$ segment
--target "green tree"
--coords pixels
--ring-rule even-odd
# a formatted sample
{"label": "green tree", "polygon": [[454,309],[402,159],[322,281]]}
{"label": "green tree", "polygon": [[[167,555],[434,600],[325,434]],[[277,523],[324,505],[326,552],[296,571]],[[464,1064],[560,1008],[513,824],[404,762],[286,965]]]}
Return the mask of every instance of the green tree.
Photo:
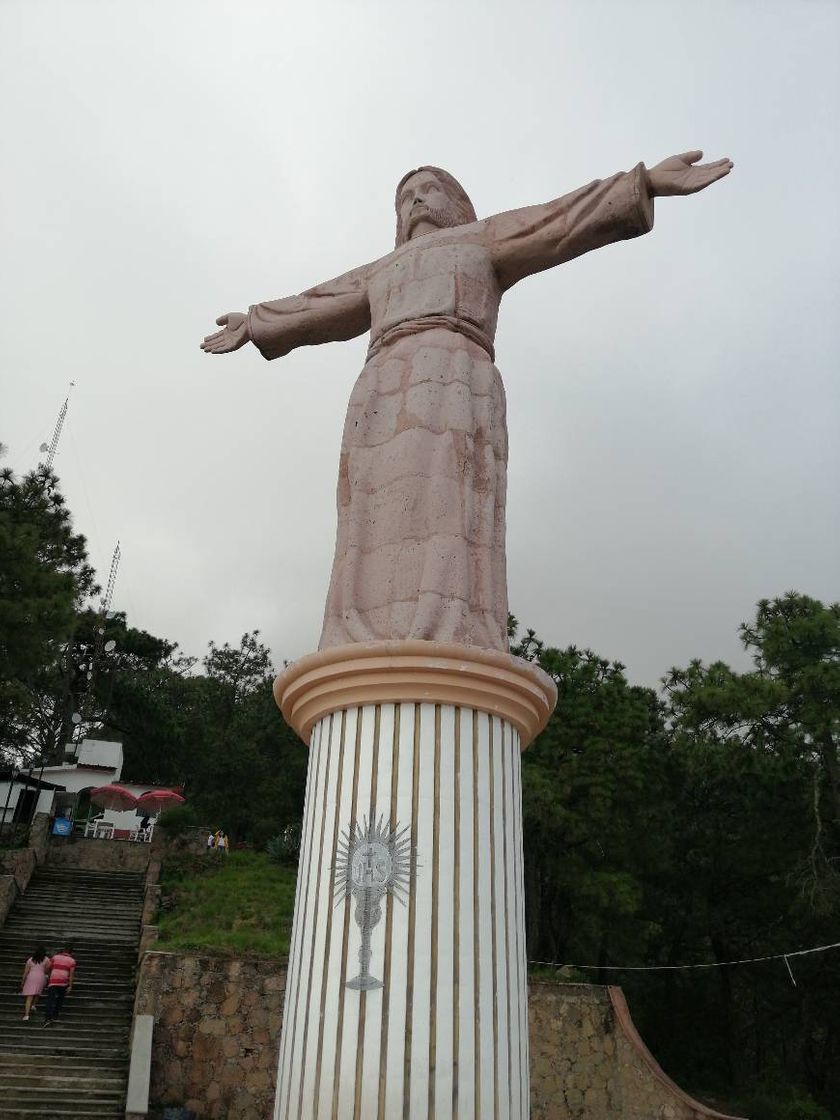
{"label": "green tree", "polygon": [[200,745],[200,758],[195,758],[187,788],[193,793],[197,808],[211,824],[222,827],[235,838],[247,839],[262,845],[286,825],[296,823],[301,818],[308,750],[285,723],[273,699],[272,686],[274,673],[269,650],[259,641],[258,630],[244,635],[238,647],[211,644],[204,665],[196,714],[196,740]]}
{"label": "green tree", "polygon": [[31,726],[39,677],[45,666],[57,665],[72,631],[76,613],[86,598],[96,592],[93,568],[88,564],[84,537],[73,532],[71,518],[53,472],[41,468],[18,479],[10,469],[0,470],[0,740],[5,757],[19,757],[20,752],[32,747]]}
{"label": "green tree", "polygon": [[[664,682],[669,724],[670,800],[674,808],[674,864],[652,889],[663,927],[654,959],[720,963],[729,960],[771,955],[836,941],[840,906],[836,786],[838,719],[840,715],[840,610],[793,592],[758,605],[755,621],[741,626],[742,641],[753,654],[754,670],[742,674],[719,662],[705,667],[700,661],[670,672]],[[840,960],[830,954],[791,959],[796,985],[782,961],[663,978],[659,1000],[638,991],[639,1014],[649,1039],[671,1067],[696,1085],[704,1077],[723,1086],[742,1086],[771,1075],[790,1085],[800,1084],[825,1103],[840,1104],[840,1039],[832,1028],[840,998]]]}
{"label": "green tree", "polygon": [[809,805],[813,831],[803,874],[815,902],[823,891],[830,902],[834,899],[840,867],[840,604],[825,605],[805,595],[789,592],[783,597],[758,603],[755,621],[741,625],[742,644],[752,653],[755,669],[741,675],[719,662],[706,667],[696,660],[686,669],[673,669],[664,682],[675,730],[717,743],[739,744],[781,757],[792,753],[803,762],[809,781]]}
{"label": "green tree", "polygon": [[668,809],[663,800],[663,724],[660,704],[653,690],[629,685],[621,665],[572,647],[562,651],[545,647],[532,630],[512,646],[513,653],[537,661],[558,686],[558,704],[545,730],[523,756],[523,812],[528,946],[531,960],[605,964],[641,954],[650,934],[650,919],[645,913],[645,877],[667,858]]}

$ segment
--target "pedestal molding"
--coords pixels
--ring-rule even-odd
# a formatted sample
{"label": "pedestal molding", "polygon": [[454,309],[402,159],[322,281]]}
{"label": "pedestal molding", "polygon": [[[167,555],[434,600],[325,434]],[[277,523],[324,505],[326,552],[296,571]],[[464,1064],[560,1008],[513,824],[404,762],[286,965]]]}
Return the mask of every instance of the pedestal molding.
{"label": "pedestal molding", "polygon": [[403,641],[358,643],[328,648],[303,657],[279,674],[274,685],[274,696],[286,720],[308,744],[313,726],[324,716],[340,710],[371,703],[428,702],[464,707],[500,717],[517,729],[523,750],[545,726],[557,700],[556,687],[550,677],[534,664],[498,651],[434,641],[407,640]]}

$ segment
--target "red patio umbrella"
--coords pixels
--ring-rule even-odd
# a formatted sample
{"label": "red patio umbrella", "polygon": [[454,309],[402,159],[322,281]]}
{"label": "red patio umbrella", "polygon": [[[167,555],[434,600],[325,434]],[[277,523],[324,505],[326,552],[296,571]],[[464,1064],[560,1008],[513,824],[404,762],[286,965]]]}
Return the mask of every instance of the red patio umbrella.
{"label": "red patio umbrella", "polygon": [[92,789],[89,796],[91,803],[105,809],[124,811],[135,808],[137,804],[137,798],[128,790],[117,784],[109,784]]}
{"label": "red patio umbrella", "polygon": [[185,798],[170,789],[158,789],[143,793],[137,800],[136,807],[150,813],[169,808],[185,802]]}

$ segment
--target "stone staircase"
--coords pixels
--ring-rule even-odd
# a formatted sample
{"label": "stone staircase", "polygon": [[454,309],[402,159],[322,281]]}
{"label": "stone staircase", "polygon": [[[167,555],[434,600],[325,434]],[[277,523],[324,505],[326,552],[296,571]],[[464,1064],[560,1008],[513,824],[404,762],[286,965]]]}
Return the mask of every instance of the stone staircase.
{"label": "stone staircase", "polygon": [[[143,899],[143,876],[139,874],[87,871],[46,865],[37,870],[0,932],[0,1119],[77,1120],[124,1117],[136,964]],[[72,944],[77,967],[73,991],[66,998],[57,1024],[43,1028],[44,997],[29,1022],[22,1022],[23,1004],[19,987],[24,964],[37,944],[43,944],[49,953],[59,948],[63,937]]]}

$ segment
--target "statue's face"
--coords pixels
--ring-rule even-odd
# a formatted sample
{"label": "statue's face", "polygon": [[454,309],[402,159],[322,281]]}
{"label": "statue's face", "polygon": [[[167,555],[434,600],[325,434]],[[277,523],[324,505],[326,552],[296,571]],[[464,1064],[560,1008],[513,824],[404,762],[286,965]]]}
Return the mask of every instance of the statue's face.
{"label": "statue's face", "polygon": [[445,228],[459,224],[458,212],[439,180],[432,172],[420,171],[405,182],[400,193],[399,206],[400,219],[408,239],[431,232],[436,229]]}

